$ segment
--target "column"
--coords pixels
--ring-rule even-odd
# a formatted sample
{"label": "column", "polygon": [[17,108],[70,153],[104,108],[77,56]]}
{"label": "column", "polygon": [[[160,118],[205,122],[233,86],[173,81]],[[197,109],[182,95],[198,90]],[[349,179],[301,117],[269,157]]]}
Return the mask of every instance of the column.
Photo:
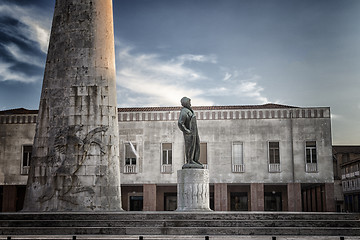
{"label": "column", "polygon": [[321,200],[322,196],[321,198],[322,192],[322,188],[321,186],[317,186],[316,189],[316,197],[317,211],[319,212],[324,211],[323,204]]}
{"label": "column", "polygon": [[311,189],[311,202],[312,200],[311,205],[312,209],[311,210],[312,212],[316,212],[317,211],[316,206],[316,189],[315,187]]}
{"label": "column", "polygon": [[306,192],[307,190],[307,211],[310,212],[312,211],[311,200],[311,189],[307,189]]}
{"label": "column", "polygon": [[2,211],[5,212],[15,212],[16,210],[16,205],[17,191],[16,186],[12,185],[4,185],[3,188],[3,200]]}
{"label": "column", "polygon": [[225,183],[215,183],[214,186],[214,203],[215,211],[226,211],[228,210],[227,205],[228,201],[227,184]]}
{"label": "column", "polygon": [[143,195],[144,199],[143,206],[143,211],[156,211],[156,184],[144,184],[143,187]]}
{"label": "column", "polygon": [[301,183],[290,183],[287,185],[288,201],[288,211],[293,212],[301,212],[302,210],[302,204],[301,187]]}
{"label": "column", "polygon": [[303,196],[302,200],[303,200],[304,207],[303,211],[306,212],[308,211],[307,204],[307,191],[305,190],[302,192]]}
{"label": "column", "polygon": [[264,211],[264,184],[262,183],[251,183],[250,188],[251,206],[251,211]]}
{"label": "column", "polygon": [[335,210],[334,192],[334,183],[325,183],[325,211],[330,212],[334,212]]}
{"label": "column", "polygon": [[112,0],[71,0],[61,1],[56,1],[42,88],[31,163],[26,194],[24,204],[24,211],[40,212],[45,211],[121,211],[121,190],[119,164],[119,138],[117,105],[114,37],[113,30],[113,17]]}

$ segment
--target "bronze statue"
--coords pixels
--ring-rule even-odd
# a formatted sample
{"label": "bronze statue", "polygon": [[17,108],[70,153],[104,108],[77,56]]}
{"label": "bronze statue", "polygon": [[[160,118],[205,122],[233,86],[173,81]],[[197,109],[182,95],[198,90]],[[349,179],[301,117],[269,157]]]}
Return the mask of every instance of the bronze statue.
{"label": "bronze statue", "polygon": [[178,122],[178,126],[183,133],[185,142],[185,148],[186,164],[181,168],[203,168],[203,165],[199,162],[200,152],[200,141],[198,133],[197,125],[196,120],[196,116],[194,112],[191,108],[191,99],[185,97],[181,98],[181,103],[183,107],[181,110]]}

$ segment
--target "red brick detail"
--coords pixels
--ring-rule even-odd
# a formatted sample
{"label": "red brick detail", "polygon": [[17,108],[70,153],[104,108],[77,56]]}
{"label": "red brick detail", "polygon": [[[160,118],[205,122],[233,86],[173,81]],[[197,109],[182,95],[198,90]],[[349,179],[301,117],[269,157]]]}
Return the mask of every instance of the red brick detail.
{"label": "red brick detail", "polygon": [[2,211],[5,212],[15,212],[16,210],[16,205],[17,191],[16,186],[12,185],[4,185],[3,188],[3,194]]}
{"label": "red brick detail", "polygon": [[301,188],[301,184],[299,183],[290,183],[287,185],[288,201],[288,211],[293,212],[301,212],[302,210],[302,203]]}
{"label": "red brick detail", "polygon": [[264,184],[262,183],[251,183],[250,188],[250,199],[251,205],[250,203],[251,211],[264,211]]}
{"label": "red brick detail", "polygon": [[215,183],[214,186],[214,199],[215,211],[226,211],[228,210],[227,203],[228,202],[227,185],[226,183]]}
{"label": "red brick detail", "polygon": [[156,211],[156,184],[144,184],[143,187],[143,211]]}
{"label": "red brick detail", "polygon": [[325,183],[325,211],[330,212],[334,212],[335,210],[334,190],[334,183]]}

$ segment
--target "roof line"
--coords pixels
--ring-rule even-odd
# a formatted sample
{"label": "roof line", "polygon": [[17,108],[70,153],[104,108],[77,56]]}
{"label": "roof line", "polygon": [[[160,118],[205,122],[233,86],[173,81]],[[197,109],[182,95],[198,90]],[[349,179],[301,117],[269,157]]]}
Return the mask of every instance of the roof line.
{"label": "roof line", "polygon": [[[195,110],[230,110],[261,109],[285,109],[283,108],[289,109],[293,108],[297,109],[300,107],[278,104],[269,103],[261,105],[233,105],[211,106],[191,106]],[[176,111],[181,109],[181,106],[173,106],[171,107],[122,107],[118,108],[118,112],[127,112],[148,111]],[[38,114],[38,110],[31,110],[23,108],[15,108],[17,109],[12,109],[0,111],[0,115],[26,114]]]}

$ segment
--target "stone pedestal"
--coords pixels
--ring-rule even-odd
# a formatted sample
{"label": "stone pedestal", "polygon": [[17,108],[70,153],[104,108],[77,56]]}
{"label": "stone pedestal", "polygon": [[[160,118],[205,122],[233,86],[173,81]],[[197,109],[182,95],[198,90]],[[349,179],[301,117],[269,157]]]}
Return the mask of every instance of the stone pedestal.
{"label": "stone pedestal", "polygon": [[177,188],[178,196],[177,194],[178,206],[177,211],[189,211],[193,212],[200,211],[211,211],[209,206],[209,173],[207,169],[183,169],[177,171]]}

